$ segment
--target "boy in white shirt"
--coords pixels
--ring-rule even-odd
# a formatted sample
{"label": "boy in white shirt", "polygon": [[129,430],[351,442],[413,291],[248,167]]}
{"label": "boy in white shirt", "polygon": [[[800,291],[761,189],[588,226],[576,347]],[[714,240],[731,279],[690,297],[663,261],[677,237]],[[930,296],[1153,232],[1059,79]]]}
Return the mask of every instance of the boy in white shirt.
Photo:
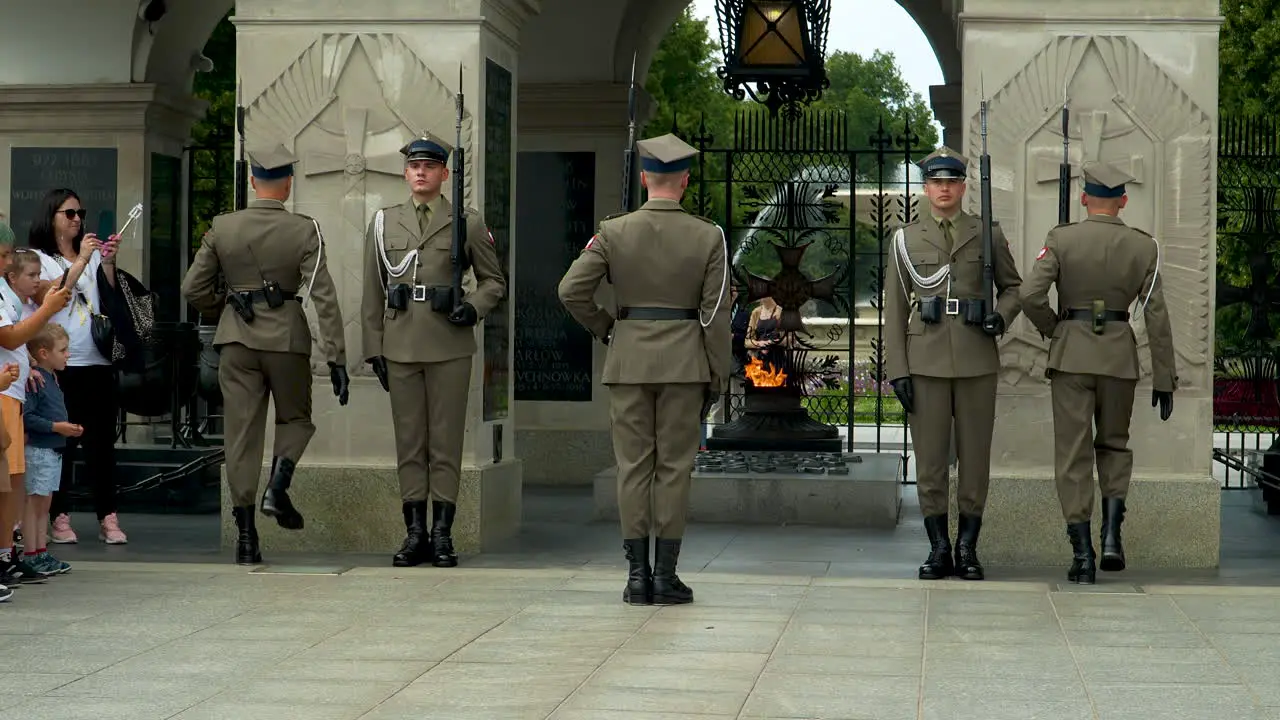
{"label": "boy in white shirt", "polygon": [[12,231],[0,238],[0,267],[5,268],[5,282],[0,282],[0,365],[15,364],[19,374],[10,385],[0,393],[0,420],[9,439],[9,444],[5,451],[8,472],[0,481],[0,578],[6,577],[24,582],[41,579],[46,573],[37,572],[18,557],[13,547],[12,530],[22,515],[25,496],[25,432],[22,421],[23,404],[30,363],[25,344],[70,300],[70,291],[66,289],[50,289],[41,305],[24,318],[23,307],[35,292],[34,287],[23,297],[25,285],[21,279],[16,280],[17,289],[10,284],[10,278],[23,278],[33,270],[38,285],[40,261],[37,255],[27,249],[14,249]]}

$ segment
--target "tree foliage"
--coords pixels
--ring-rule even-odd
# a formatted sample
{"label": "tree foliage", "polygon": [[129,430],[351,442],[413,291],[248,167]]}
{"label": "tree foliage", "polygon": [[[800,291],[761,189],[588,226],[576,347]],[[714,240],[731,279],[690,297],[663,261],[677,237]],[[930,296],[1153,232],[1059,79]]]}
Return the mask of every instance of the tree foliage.
{"label": "tree foliage", "polygon": [[218,23],[202,53],[213,61],[213,72],[196,74],[193,95],[210,103],[205,116],[192,130],[191,156],[192,172],[190,232],[191,253],[198,249],[200,241],[215,215],[232,209],[234,198],[234,136],[236,100],[236,48],[235,29],[229,14]]}

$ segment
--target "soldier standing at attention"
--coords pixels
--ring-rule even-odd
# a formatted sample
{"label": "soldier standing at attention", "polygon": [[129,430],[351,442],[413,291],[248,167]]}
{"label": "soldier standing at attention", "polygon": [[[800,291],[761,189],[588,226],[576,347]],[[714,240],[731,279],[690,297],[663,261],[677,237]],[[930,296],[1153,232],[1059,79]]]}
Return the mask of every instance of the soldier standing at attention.
{"label": "soldier standing at attention", "polygon": [[[440,192],[449,174],[446,164],[453,148],[437,138],[419,138],[404,146],[405,177],[412,195],[402,203],[378,211],[365,234],[364,288],[361,308],[364,355],[390,397],[406,538],[393,560],[393,567],[412,567],[428,561],[439,568],[458,565],[450,532],[456,513],[473,357],[477,349],[474,326],[505,296],[505,282],[494,245],[480,212],[465,208],[467,231],[460,262],[473,268],[478,285],[457,304],[452,297],[451,232],[454,206]],[[431,531],[427,533],[427,500],[433,499]]]}
{"label": "soldier standing at attention", "polygon": [[[1067,578],[1073,583],[1094,584],[1098,567],[1090,529],[1094,497],[1092,472],[1095,459],[1102,498],[1101,567],[1103,571],[1122,571],[1126,564],[1120,532],[1132,470],[1132,453],[1127,446],[1140,366],[1128,308],[1138,299],[1146,322],[1152,366],[1152,407],[1158,406],[1162,422],[1170,418],[1177,381],[1171,328],[1159,276],[1160,254],[1158,242],[1149,234],[1126,225],[1118,216],[1127,203],[1125,185],[1134,179],[1108,163],[1091,163],[1082,168],[1085,183],[1082,201],[1089,214],[1084,221],[1057,227],[1049,233],[1023,289],[1024,311],[1043,336],[1051,338],[1046,376],[1051,380],[1055,444],[1055,481],[1074,554]],[[1052,310],[1047,292],[1056,283],[1059,311]]]}
{"label": "soldier standing at attention", "polygon": [[[270,480],[261,498],[261,511],[287,530],[302,529],[304,520],[287,495],[295,469],[313,434],[311,369],[312,337],[303,308],[310,299],[315,302],[323,348],[335,394],[343,406],[349,401],[343,323],[335,287],[326,265],[323,236],[315,219],[287,211],[285,204],[291,193],[295,157],[282,145],[269,150],[248,151],[256,199],[243,210],[216,216],[183,280],[182,291],[187,301],[204,315],[221,314],[213,343],[220,351],[219,380],[224,399],[226,466],[238,535],[236,561],[241,564],[261,563],[253,507],[263,460],[265,423],[269,397],[275,406],[275,437]],[[225,290],[217,287],[219,273],[225,281]]]}
{"label": "soldier standing at attention", "polygon": [[[993,277],[998,296],[995,308],[984,308],[982,220],[961,210],[968,160],[944,145],[920,162],[931,212],[894,233],[885,285],[885,371],[908,417],[917,465],[917,492],[932,552],[917,572],[920,579],[941,579],[953,574],[972,581],[985,578],[976,550],[988,488],[999,364],[997,339],[1018,315],[1020,277],[1003,231],[997,223],[992,222]],[[958,504],[959,518],[954,557],[949,532],[949,464],[953,421],[959,462]]]}
{"label": "soldier standing at attention", "polygon": [[[732,367],[727,245],[722,230],[708,219],[686,213],[680,204],[697,150],[670,134],[636,143],[649,200],[636,211],[606,218],[562,279],[557,292],[568,313],[609,347],[601,381],[610,391],[613,447],[618,468],[618,501],[629,575],[622,599],[629,604],[680,604],[692,602],[693,592],[675,573],[684,532],[691,475],[700,440],[699,427],[714,397],[725,391]],[[618,307],[616,320],[593,300],[600,282],[607,277],[613,282]],[[650,534],[655,535],[654,565],[650,568]]]}

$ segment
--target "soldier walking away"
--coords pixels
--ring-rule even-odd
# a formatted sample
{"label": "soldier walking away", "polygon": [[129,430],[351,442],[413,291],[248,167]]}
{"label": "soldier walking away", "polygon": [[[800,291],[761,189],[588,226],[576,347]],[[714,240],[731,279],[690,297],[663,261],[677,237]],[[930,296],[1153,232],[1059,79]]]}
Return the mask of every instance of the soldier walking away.
{"label": "soldier walking away", "polygon": [[[1001,227],[992,222],[993,278],[998,294],[994,309],[985,307],[981,218],[960,210],[969,160],[944,145],[920,162],[931,211],[894,234],[885,293],[885,372],[908,416],[917,466],[917,492],[932,551],[918,571],[919,579],[939,579],[954,575],[971,581],[985,578],[976,550],[989,484],[991,444],[994,422],[999,360],[996,340],[1018,315],[1020,277]],[[959,464],[958,500],[959,520],[954,555],[949,534],[949,466],[953,424]]]}
{"label": "soldier walking away", "polygon": [[[323,235],[316,220],[287,210],[284,203],[290,198],[295,157],[283,146],[249,152],[253,187],[257,197],[244,209],[215,217],[182,283],[183,296],[204,315],[221,314],[213,343],[220,351],[219,380],[224,399],[226,466],[238,533],[236,563],[262,563],[253,510],[263,460],[265,424],[269,398],[274,404],[276,418],[273,457],[269,482],[261,498],[261,512],[289,531],[303,528],[304,520],[287,495],[296,466],[313,436],[311,356],[312,338],[304,308],[312,300],[319,318],[320,344],[329,367],[334,393],[342,406],[348,403],[348,388],[343,323],[335,287],[327,268]],[[219,274],[226,286],[219,289]]]}
{"label": "soldier walking away", "polygon": [[[622,600],[630,604],[680,604],[693,602],[693,591],[678,578],[676,567],[685,529],[691,474],[700,439],[699,427],[715,396],[724,393],[732,367],[727,245],[722,230],[708,219],[686,213],[680,204],[697,150],[670,134],[636,143],[648,199],[637,211],[607,217],[560,282],[558,294],[567,311],[583,326],[609,346],[601,380],[610,390],[613,446],[618,470],[618,502],[629,574]],[[608,277],[613,285],[618,305],[616,318],[593,300],[599,284]],[[654,563],[650,567],[650,535],[655,536]]]}
{"label": "soldier walking away", "polygon": [[[1091,532],[1094,497],[1092,473],[1095,460],[1102,499],[1101,570],[1118,572],[1126,567],[1120,531],[1132,472],[1132,451],[1128,449],[1129,431],[1140,367],[1128,309],[1137,301],[1147,328],[1152,367],[1152,407],[1158,407],[1162,422],[1170,418],[1177,384],[1172,334],[1160,277],[1160,247],[1155,238],[1122,222],[1118,214],[1128,201],[1124,186],[1134,178],[1111,164],[1095,163],[1082,167],[1085,182],[1082,202],[1089,215],[1084,221],[1057,226],[1048,235],[1022,291],[1025,314],[1051,343],[1046,374],[1051,382],[1055,443],[1055,482],[1074,555],[1067,580],[1082,584],[1094,584],[1098,565]],[[1057,287],[1058,311],[1051,309],[1048,292],[1052,285]]]}
{"label": "soldier walking away", "polygon": [[[456,207],[440,193],[449,171],[446,165],[453,148],[439,138],[425,137],[411,141],[399,151],[405,156],[405,178],[411,194],[402,203],[378,210],[366,233],[364,249],[364,287],[361,311],[364,355],[390,397],[406,538],[393,559],[393,567],[413,567],[428,561],[439,568],[457,566],[451,531],[456,513],[473,357],[477,350],[475,327],[505,295],[505,282],[491,235],[477,209]],[[456,302],[454,278],[463,269],[455,261],[474,270],[476,288]],[[465,221],[465,242],[461,252],[453,253],[452,229]],[[430,533],[427,528],[428,501],[434,499]]]}

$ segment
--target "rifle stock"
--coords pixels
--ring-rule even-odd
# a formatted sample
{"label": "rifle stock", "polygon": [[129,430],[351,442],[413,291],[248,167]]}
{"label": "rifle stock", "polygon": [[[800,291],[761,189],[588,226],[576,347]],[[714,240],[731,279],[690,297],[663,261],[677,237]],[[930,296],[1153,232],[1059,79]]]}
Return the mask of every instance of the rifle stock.
{"label": "rifle stock", "polygon": [[1058,223],[1061,225],[1070,223],[1070,203],[1071,171],[1069,152],[1069,101],[1064,88],[1064,103],[1062,111],[1063,157],[1060,167],[1059,190],[1059,212]]}
{"label": "rifle stock", "polygon": [[982,153],[980,159],[981,205],[981,229],[983,268],[983,293],[984,315],[995,310],[994,296],[993,245],[991,171],[987,142],[987,103],[985,96],[980,105],[981,123]]}
{"label": "rifle stock", "polygon": [[628,115],[629,119],[628,132],[628,140],[624,151],[621,208],[623,212],[630,212],[632,208],[632,179],[634,175],[634,162],[635,156],[637,99],[635,79],[636,57],[634,54],[628,96]]}
{"label": "rifle stock", "polygon": [[462,124],[465,104],[463,89],[463,70],[460,64],[458,92],[456,99],[456,140],[454,154],[454,163],[452,193],[452,236],[450,256],[452,275],[451,281],[452,303],[455,309],[461,306],[463,297],[462,288],[463,264],[462,260],[467,229],[464,208],[464,173],[465,163],[463,143]]}
{"label": "rifle stock", "polygon": [[234,180],[235,184],[234,193],[234,210],[244,210],[247,206],[248,182],[248,170],[246,158],[245,139],[245,110],[242,103],[241,88],[237,82],[235,118],[236,129],[239,140],[239,147],[238,158],[235,165]]}

